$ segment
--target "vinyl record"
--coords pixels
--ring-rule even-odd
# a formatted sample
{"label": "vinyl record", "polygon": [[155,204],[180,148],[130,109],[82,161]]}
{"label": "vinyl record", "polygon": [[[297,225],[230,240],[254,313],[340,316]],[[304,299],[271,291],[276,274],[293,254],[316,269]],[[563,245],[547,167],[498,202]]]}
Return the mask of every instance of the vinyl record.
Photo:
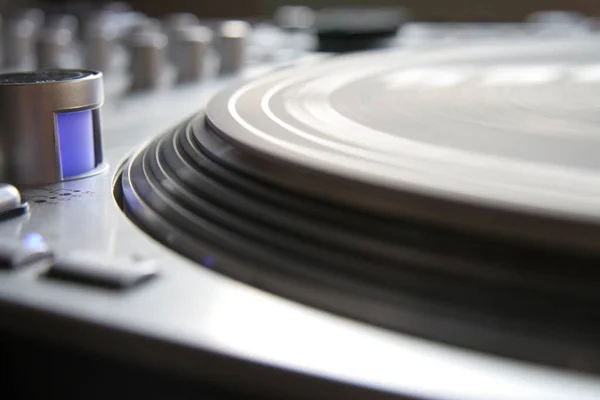
{"label": "vinyl record", "polygon": [[[401,215],[465,229],[597,251],[600,244],[598,225],[600,214],[600,144],[598,106],[600,98],[600,51],[595,40],[572,41],[535,41],[520,43],[499,43],[418,50],[375,52],[334,58],[324,63],[285,70],[233,87],[214,98],[207,108],[207,125],[226,140],[279,166],[258,170],[253,173],[318,197],[394,215]],[[299,176],[312,175],[306,184]]]}
{"label": "vinyl record", "polygon": [[[600,277],[599,172],[596,101],[600,86],[600,51],[593,41],[544,41],[409,51],[376,52],[331,58],[327,61],[281,70],[223,91],[209,103],[208,108],[148,144],[132,157],[122,177],[123,209],[145,231],[170,248],[207,267],[267,291],[332,312],[391,329],[447,343],[533,361],[573,367],[573,354],[585,354],[585,360],[599,360],[600,298],[596,283]],[[592,362],[575,368],[600,371],[600,363]]]}

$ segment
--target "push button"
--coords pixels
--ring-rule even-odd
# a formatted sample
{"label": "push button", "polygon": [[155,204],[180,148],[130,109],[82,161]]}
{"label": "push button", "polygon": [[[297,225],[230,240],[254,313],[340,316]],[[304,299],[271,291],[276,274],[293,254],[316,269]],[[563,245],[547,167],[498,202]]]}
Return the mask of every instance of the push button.
{"label": "push button", "polygon": [[45,275],[50,278],[94,286],[116,289],[127,289],[136,286],[153,278],[157,275],[157,269],[153,260],[135,260],[131,258],[108,258],[97,253],[81,252],[71,253],[57,259]]}
{"label": "push button", "polygon": [[4,219],[9,218],[26,213],[28,210],[28,206],[26,202],[22,202],[21,195],[17,188],[11,185],[7,184],[0,184],[0,221]]}
{"label": "push button", "polygon": [[0,268],[5,269],[14,269],[46,259],[51,259],[53,255],[46,243],[41,235],[34,233],[26,235],[22,241],[16,242],[0,242]]}

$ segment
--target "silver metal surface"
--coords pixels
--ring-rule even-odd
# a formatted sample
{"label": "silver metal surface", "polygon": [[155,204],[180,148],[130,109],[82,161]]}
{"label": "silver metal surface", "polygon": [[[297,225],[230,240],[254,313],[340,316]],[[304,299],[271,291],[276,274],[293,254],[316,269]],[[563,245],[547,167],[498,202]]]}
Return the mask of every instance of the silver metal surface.
{"label": "silver metal surface", "polygon": [[208,48],[212,38],[212,33],[209,28],[199,26],[181,29],[174,34],[175,43],[172,44],[176,52],[174,60],[178,73],[177,79],[179,83],[187,83],[200,81],[204,77],[206,68]]}
{"label": "silver metal surface", "polygon": [[293,30],[305,30],[310,28],[314,25],[316,16],[315,13],[311,8],[303,6],[283,6],[276,10],[274,18],[278,26],[284,29]]}
{"label": "silver metal surface", "polygon": [[[102,74],[90,71],[82,71],[80,76],[73,79],[56,81],[50,80],[43,82],[36,81],[40,75],[33,73],[16,73],[12,75],[3,75],[0,84],[0,154],[0,181],[18,185],[50,184],[63,180],[60,162],[60,156],[57,145],[55,113],[61,111],[70,111],[92,109],[95,122],[95,135],[100,135],[99,118],[99,108],[104,100]],[[102,160],[101,148],[96,148],[96,160]],[[99,137],[95,143],[100,144]]]}
{"label": "silver metal surface", "polygon": [[130,69],[131,91],[145,91],[157,89],[161,84],[165,69],[165,52],[168,41],[167,37],[163,33],[151,31],[137,32],[130,39],[130,50],[131,54]]}
{"label": "silver metal surface", "polygon": [[126,40],[128,43],[135,42],[135,38],[136,34],[147,32],[162,32],[162,26],[159,20],[152,18],[145,18],[137,20],[133,23],[128,33],[128,37]]}
{"label": "silver metal surface", "polygon": [[187,27],[192,26],[199,24],[199,20],[197,16],[191,13],[173,13],[166,16],[164,20],[164,24],[167,30],[174,30]]}
{"label": "silver metal surface", "polygon": [[64,28],[50,28],[42,31],[36,47],[37,63],[38,68],[68,68],[73,67],[72,50],[74,40],[72,31]]}
{"label": "silver metal surface", "polygon": [[[208,268],[189,261],[153,240],[124,217],[113,196],[113,188],[120,166],[145,143],[204,107],[208,99],[230,82],[226,80],[212,80],[202,84],[181,86],[166,92],[124,97],[115,96],[103,109],[105,157],[110,169],[95,176],[24,190],[22,195],[31,205],[31,214],[0,223],[0,242],[24,240],[29,234],[41,234],[49,246],[59,254],[82,250],[109,257],[143,256],[155,260],[161,269],[161,277],[124,294],[44,278],[44,265],[0,273],[0,302],[2,308],[24,314],[25,318],[0,318],[0,327],[19,333],[42,336],[49,340],[119,359],[222,384],[232,389],[248,390],[284,398],[401,398],[405,396],[439,400],[537,399],[554,400],[564,399],[587,400],[600,398],[600,379],[596,376],[550,368],[469,351],[378,328],[320,311],[261,291],[215,273]],[[269,65],[248,72],[249,77],[279,66]],[[584,356],[573,353],[573,366]],[[1,110],[10,97],[0,96]],[[224,356],[216,364],[208,355]],[[73,335],[73,326],[88,334]],[[133,346],[133,338],[144,345]],[[34,92],[23,98],[31,101]]]}
{"label": "silver metal surface", "polygon": [[157,270],[154,261],[145,259],[138,260],[133,257],[126,257],[114,259],[94,252],[74,251],[55,260],[49,271],[53,278],[70,282],[83,283],[92,281],[101,286],[108,286],[117,289],[129,289],[135,286],[143,283],[153,278],[157,275]]}
{"label": "silver metal surface", "polygon": [[85,67],[91,69],[98,70],[104,73],[108,72],[113,64],[115,47],[117,38],[117,33],[113,26],[109,24],[98,24],[87,29],[86,34],[84,48],[85,53],[84,58]]}
{"label": "silver metal surface", "polygon": [[35,23],[26,19],[12,19],[6,21],[3,39],[4,61],[5,67],[10,70],[21,70],[31,68],[33,64],[34,55],[35,51],[36,27]]}
{"label": "silver metal surface", "polygon": [[28,240],[21,241],[15,240],[9,241],[7,240],[0,243],[0,259],[4,266],[13,269],[20,268],[45,259],[48,260],[52,259],[53,254],[50,248],[42,241],[38,241],[39,237],[37,234],[29,235],[35,239],[31,244],[26,242]]}
{"label": "silver metal surface", "polygon": [[40,30],[43,26],[46,19],[45,13],[42,9],[38,8],[28,8],[19,13],[18,18],[25,19],[30,21],[35,25],[36,32]]}
{"label": "silver metal surface", "polygon": [[249,24],[243,21],[228,21],[221,24],[218,31],[218,45],[221,63],[220,68],[221,73],[225,75],[237,73],[242,69],[246,62],[246,43],[250,30]]}
{"label": "silver metal surface", "polygon": [[200,22],[197,16],[191,13],[173,13],[165,16],[163,23],[164,30],[167,35],[169,40],[168,53],[169,58],[174,62],[177,63],[177,59],[179,51],[177,48],[178,31],[188,28],[199,25]]}
{"label": "silver metal surface", "polygon": [[58,15],[54,15],[50,17],[47,24],[50,29],[64,29],[70,31],[73,36],[77,35],[79,27],[79,22],[76,16],[68,14],[60,14]]}

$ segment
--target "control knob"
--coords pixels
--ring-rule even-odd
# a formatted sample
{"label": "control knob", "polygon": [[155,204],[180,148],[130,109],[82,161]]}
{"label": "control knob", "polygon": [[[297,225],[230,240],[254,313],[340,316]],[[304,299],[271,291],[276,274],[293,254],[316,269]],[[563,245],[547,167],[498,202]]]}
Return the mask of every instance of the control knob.
{"label": "control knob", "polygon": [[205,70],[208,48],[212,39],[212,32],[209,28],[201,26],[194,26],[180,29],[176,34],[173,46],[176,52],[175,60],[178,73],[178,83],[190,83],[200,81],[205,74]]}
{"label": "control knob", "polygon": [[85,67],[101,71],[105,73],[109,71],[113,63],[113,54],[116,47],[118,36],[117,27],[109,21],[99,22],[89,24],[86,28],[86,32],[84,41],[85,45],[85,50],[84,57]]}
{"label": "control knob", "polygon": [[68,30],[75,38],[78,34],[79,22],[76,16],[68,14],[60,14],[58,15],[51,15],[47,23],[48,27],[53,30],[62,30],[60,29]]}
{"label": "control knob", "polygon": [[6,22],[4,30],[4,63],[6,68],[10,70],[28,69],[32,66],[35,50],[36,26],[34,22],[28,19],[18,19],[10,19]]}
{"label": "control knob", "polygon": [[71,50],[74,43],[73,35],[71,30],[64,28],[50,28],[42,31],[36,49],[38,68],[69,68],[73,62]]}
{"label": "control knob", "polygon": [[130,63],[131,91],[145,91],[157,89],[161,84],[165,67],[165,53],[168,40],[166,35],[160,32],[150,31],[134,33],[130,39],[130,48],[131,58]]}
{"label": "control knob", "polygon": [[244,66],[246,62],[246,54],[247,40],[251,29],[249,23],[242,21],[227,21],[220,25],[218,32],[218,44],[221,62],[220,67],[221,74],[227,75],[239,72]]}
{"label": "control knob", "polygon": [[169,58],[174,62],[177,63],[178,52],[176,43],[178,38],[179,31],[182,30],[199,25],[200,21],[194,14],[188,13],[172,13],[167,16],[163,22],[164,30],[168,37],[169,42],[168,53]]}
{"label": "control knob", "polygon": [[101,139],[100,110],[104,98],[101,72],[84,70],[48,70],[44,71],[0,74],[0,157],[0,181],[18,185],[35,185],[50,184],[89,175],[100,170],[103,162]]}

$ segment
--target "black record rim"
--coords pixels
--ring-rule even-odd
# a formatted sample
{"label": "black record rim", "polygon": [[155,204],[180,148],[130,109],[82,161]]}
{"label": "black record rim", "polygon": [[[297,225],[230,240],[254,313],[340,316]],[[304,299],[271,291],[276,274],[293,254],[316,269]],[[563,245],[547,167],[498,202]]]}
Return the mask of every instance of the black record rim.
{"label": "black record rim", "polygon": [[596,289],[598,259],[594,256],[578,255],[440,228],[408,220],[391,220],[278,187],[249,175],[223,160],[219,155],[239,150],[207,128],[201,115],[152,142],[133,158],[123,176],[123,206],[128,215],[144,230],[168,246],[201,264],[268,291],[333,312],[385,327],[457,345],[545,363],[600,372],[597,343],[600,295]]}

